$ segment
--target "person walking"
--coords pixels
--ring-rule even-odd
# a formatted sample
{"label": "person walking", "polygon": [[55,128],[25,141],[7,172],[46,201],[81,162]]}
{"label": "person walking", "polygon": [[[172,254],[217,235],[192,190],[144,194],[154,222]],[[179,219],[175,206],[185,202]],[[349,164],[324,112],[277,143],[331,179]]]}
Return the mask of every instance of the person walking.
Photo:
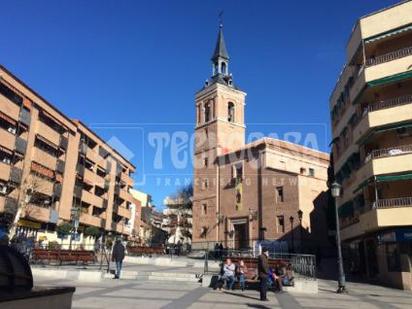
{"label": "person walking", "polygon": [[268,301],[267,296],[268,272],[269,274],[268,255],[268,249],[266,248],[262,248],[262,254],[259,255],[258,260],[258,274],[260,282],[260,300],[263,301]]}
{"label": "person walking", "polygon": [[120,279],[120,275],[122,267],[122,263],[125,256],[125,248],[120,239],[117,239],[113,247],[112,254],[112,261],[115,262],[116,266],[116,271],[114,279]]}

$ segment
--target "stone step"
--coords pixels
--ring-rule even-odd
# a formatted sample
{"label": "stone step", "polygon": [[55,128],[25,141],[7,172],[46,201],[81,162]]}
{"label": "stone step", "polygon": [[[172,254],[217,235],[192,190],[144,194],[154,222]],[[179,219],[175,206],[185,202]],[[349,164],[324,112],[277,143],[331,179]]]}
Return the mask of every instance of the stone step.
{"label": "stone step", "polygon": [[[175,273],[159,272],[149,272],[127,271],[122,271],[121,276],[122,279],[131,280],[155,280],[159,281],[192,282],[199,282],[200,274]],[[103,278],[106,279],[110,279],[114,277],[114,275],[110,273],[104,273]]]}

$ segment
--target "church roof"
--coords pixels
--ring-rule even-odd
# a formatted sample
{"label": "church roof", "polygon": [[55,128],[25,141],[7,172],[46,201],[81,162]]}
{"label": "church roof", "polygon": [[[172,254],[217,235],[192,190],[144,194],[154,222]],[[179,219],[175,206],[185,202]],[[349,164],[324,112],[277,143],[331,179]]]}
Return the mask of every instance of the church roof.
{"label": "church roof", "polygon": [[212,58],[212,60],[214,60],[220,57],[221,58],[225,58],[223,59],[229,60],[229,56],[227,51],[224,39],[222,26],[221,24],[216,45]]}

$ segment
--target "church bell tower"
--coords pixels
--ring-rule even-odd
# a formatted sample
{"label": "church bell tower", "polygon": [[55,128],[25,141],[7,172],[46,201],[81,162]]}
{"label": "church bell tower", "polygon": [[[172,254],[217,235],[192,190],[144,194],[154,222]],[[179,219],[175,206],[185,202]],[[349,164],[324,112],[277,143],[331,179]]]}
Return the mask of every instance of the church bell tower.
{"label": "church bell tower", "polygon": [[193,242],[218,241],[219,227],[217,215],[220,211],[219,191],[220,187],[220,172],[217,157],[226,153],[242,148],[245,144],[244,106],[246,93],[240,90],[235,84],[229,69],[229,57],[224,38],[222,25],[220,24],[216,46],[211,59],[212,63],[212,76],[205,83],[203,88],[196,93],[195,100],[196,115],[194,161],[194,189],[193,212]]}

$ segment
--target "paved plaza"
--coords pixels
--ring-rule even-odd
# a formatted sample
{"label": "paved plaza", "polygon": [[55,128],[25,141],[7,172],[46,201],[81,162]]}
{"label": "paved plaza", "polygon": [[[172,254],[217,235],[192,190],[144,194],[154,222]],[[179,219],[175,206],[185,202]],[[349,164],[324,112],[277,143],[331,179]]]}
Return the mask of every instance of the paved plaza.
{"label": "paved plaza", "polygon": [[196,284],[144,281],[106,279],[97,283],[88,283],[77,281],[52,280],[44,277],[37,277],[35,284],[48,286],[61,285],[76,285],[76,292],[73,298],[73,308],[77,309],[98,308],[217,308],[406,308],[412,308],[412,293],[378,286],[354,283],[348,283],[349,295],[337,295],[334,291],[336,287],[336,282],[324,280],[319,280],[319,294],[308,294],[286,293],[279,294],[269,293],[270,302],[259,302],[257,291],[248,290],[244,292],[238,291],[215,291],[209,288],[203,288]]}

